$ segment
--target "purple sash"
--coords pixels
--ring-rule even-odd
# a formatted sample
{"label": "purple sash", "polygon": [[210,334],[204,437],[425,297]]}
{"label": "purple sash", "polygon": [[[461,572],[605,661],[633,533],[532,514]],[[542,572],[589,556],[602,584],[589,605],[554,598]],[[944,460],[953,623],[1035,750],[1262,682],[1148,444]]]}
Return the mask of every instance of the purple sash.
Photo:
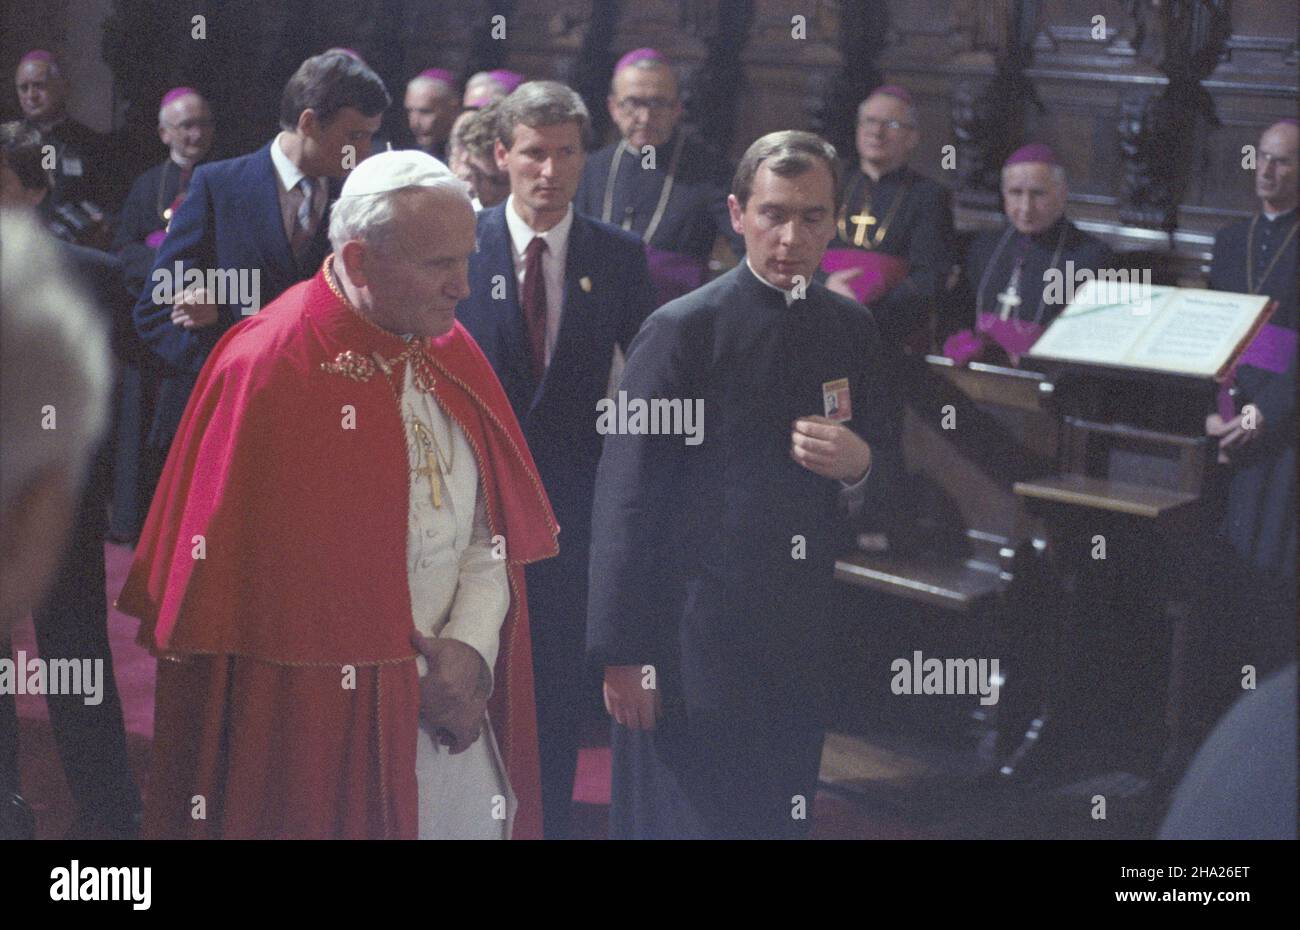
{"label": "purple sash", "polygon": [[656,306],[660,306],[697,288],[704,282],[705,262],[686,255],[645,245],[651,278],[656,294]]}
{"label": "purple sash", "polygon": [[1011,319],[1003,321],[996,313],[980,313],[977,323],[977,332],[986,333],[1009,354],[1018,357],[1028,351],[1043,333],[1044,327],[1035,323]]}
{"label": "purple sash", "polygon": [[1235,378],[1237,365],[1246,365],[1275,374],[1281,374],[1286,370],[1295,354],[1297,346],[1297,332],[1289,328],[1272,324],[1265,324],[1238,359],[1221,386],[1217,403],[1219,415],[1226,421],[1236,416],[1236,409],[1230,393]]}

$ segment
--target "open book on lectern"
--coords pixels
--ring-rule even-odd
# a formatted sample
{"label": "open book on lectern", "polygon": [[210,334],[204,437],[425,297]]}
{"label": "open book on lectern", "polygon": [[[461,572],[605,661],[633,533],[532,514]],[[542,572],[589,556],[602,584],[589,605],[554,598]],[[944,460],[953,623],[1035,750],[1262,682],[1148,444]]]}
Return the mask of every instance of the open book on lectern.
{"label": "open book on lectern", "polygon": [[1271,316],[1275,304],[1268,296],[1091,279],[1077,289],[1074,300],[1048,328],[1027,353],[1024,358],[1160,372],[1202,378],[1224,379],[1234,362]]}

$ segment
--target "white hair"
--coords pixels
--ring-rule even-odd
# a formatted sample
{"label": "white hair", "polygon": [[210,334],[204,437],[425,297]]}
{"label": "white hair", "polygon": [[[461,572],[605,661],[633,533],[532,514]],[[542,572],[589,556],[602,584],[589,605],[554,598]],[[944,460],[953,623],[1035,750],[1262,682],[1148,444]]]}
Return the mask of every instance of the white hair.
{"label": "white hair", "polygon": [[0,355],[0,433],[3,437],[3,453],[0,457],[0,509],[9,509],[40,474],[53,467],[65,471],[73,481],[81,481],[108,424],[113,375],[106,325],[89,294],[73,278],[55,240],[30,217],[14,210],[0,210]]}
{"label": "white hair", "polygon": [[195,92],[181,95],[170,101],[166,104],[160,105],[158,113],[158,123],[160,127],[167,125],[165,119],[165,111],[176,103],[191,96],[198,97],[201,103],[207,105],[207,100],[200,94]]}
{"label": "white hair", "polygon": [[418,186],[411,186],[359,196],[341,196],[330,210],[329,238],[334,251],[339,252],[347,241],[362,240],[373,249],[384,250],[392,233],[397,213],[397,202],[403,193],[419,190],[449,191],[459,195],[469,202],[470,195],[468,185],[453,174],[449,173]]}
{"label": "white hair", "polygon": [[[1059,164],[1051,164],[1049,174],[1055,184],[1063,187],[1068,186],[1067,172],[1064,166]],[[1004,165],[1001,170],[1001,176],[1004,180],[1008,169],[1014,166]]]}
{"label": "white hair", "polygon": [[444,80],[423,75],[416,75],[407,84],[405,89],[409,90],[428,87],[437,90],[442,97],[456,98],[460,96],[453,85]]}

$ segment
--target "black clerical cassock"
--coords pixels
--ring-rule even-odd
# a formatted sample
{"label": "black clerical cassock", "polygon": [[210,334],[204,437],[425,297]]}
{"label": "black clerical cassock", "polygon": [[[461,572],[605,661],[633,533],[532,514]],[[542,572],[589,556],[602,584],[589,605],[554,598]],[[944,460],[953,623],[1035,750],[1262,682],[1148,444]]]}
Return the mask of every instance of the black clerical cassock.
{"label": "black clerical cassock", "polygon": [[1220,411],[1234,416],[1246,403],[1256,404],[1262,415],[1262,432],[1257,438],[1232,451],[1224,530],[1238,552],[1254,566],[1274,575],[1294,578],[1296,558],[1296,426],[1295,415],[1297,299],[1297,210],[1293,209],[1272,219],[1260,214],[1222,229],[1216,237],[1210,279],[1211,288],[1235,292],[1270,295],[1278,304],[1269,323],[1246,352],[1236,370],[1233,410]]}
{"label": "black clerical cassock", "polygon": [[[153,495],[153,476],[145,464],[144,451],[148,428],[154,416],[154,401],[158,388],[159,362],[133,331],[121,346],[121,383],[115,415],[113,466],[113,507],[110,534],[116,539],[133,540],[138,534]],[[169,158],[137,177],[119,215],[112,247],[123,263],[123,274],[128,288],[137,297],[145,291],[150,271],[172,215],[186,192],[194,169],[182,167]]]}
{"label": "black clerical cassock", "polygon": [[[1081,231],[1064,216],[1041,233],[1030,235],[1017,232],[1013,227],[980,233],[971,243],[958,288],[953,295],[954,320],[1002,346],[1005,351],[1016,356],[1023,354],[1065,307],[1070,290],[1064,284],[1084,268],[1095,275],[1099,269],[1114,267],[1114,255],[1104,242]],[[1056,277],[1057,286],[1049,287],[1051,278]],[[1075,287],[1083,283],[1075,278]]]}
{"label": "black clerical cassock", "polygon": [[844,406],[827,400],[827,388],[847,379],[850,426],[873,447],[873,467],[865,482],[868,509],[887,484],[892,448],[888,388],[879,363],[879,335],[868,310],[816,284],[787,306],[786,295],[760,280],[744,262],[720,278],[652,314],[632,344],[620,390],[627,398],[703,400],[703,441],[689,445],[681,435],[607,435],[598,473],[592,527],[588,646],[600,665],[653,665],[664,714],[653,733],[633,732],[614,724],[612,837],[790,837],[806,832],[817,782],[829,658],[836,646],[834,560],[853,545],[842,485],[797,465],[790,453],[792,421]]}
{"label": "black clerical cassock", "polygon": [[900,343],[925,324],[925,313],[940,293],[955,259],[953,244],[953,223],[950,194],[945,187],[904,165],[873,181],[855,165],[847,166],[845,191],[837,217],[837,234],[829,248],[833,250],[857,250],[895,258],[902,262],[902,280],[865,296],[888,342]]}
{"label": "black clerical cassock", "polygon": [[680,129],[664,145],[656,147],[652,163],[644,152],[629,147],[625,142],[613,143],[589,156],[574,206],[582,214],[625,228],[641,236],[647,247],[658,306],[703,284],[707,262],[718,234],[724,235],[738,256],[744,253],[743,239],[731,227],[726,201],[731,172],[724,160]]}

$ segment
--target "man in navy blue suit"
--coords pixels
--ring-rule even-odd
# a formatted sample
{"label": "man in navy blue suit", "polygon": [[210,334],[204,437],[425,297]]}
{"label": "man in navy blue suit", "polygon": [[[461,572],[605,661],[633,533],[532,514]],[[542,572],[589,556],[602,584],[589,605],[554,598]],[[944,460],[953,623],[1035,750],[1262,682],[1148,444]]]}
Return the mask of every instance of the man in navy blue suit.
{"label": "man in navy blue suit", "polygon": [[528,567],[527,580],[534,656],[545,837],[567,837],[585,685],[584,638],[592,494],[602,440],[596,429],[599,403],[606,395],[616,345],[625,350],[655,304],[645,254],[636,235],[574,213],[572,202],[582,175],[589,115],[579,95],[560,83],[541,81],[524,84],[499,104],[495,153],[498,167],[509,174],[512,193],[504,203],[479,213],[477,250],[470,267],[471,296],[456,311],[490,360],[520,421],[561,528],[560,556]]}
{"label": "man in navy blue suit", "polygon": [[371,140],[391,99],[379,77],[360,60],[336,50],[306,59],[284,87],[280,110],[281,131],[270,143],[251,154],[198,167],[191,178],[189,193],[176,212],[133,313],[137,333],[165,365],[147,445],[153,488],[197,376],[215,343],[231,326],[296,283],[313,275],[328,252],[328,207],[337,193],[336,180],[370,154]]}

